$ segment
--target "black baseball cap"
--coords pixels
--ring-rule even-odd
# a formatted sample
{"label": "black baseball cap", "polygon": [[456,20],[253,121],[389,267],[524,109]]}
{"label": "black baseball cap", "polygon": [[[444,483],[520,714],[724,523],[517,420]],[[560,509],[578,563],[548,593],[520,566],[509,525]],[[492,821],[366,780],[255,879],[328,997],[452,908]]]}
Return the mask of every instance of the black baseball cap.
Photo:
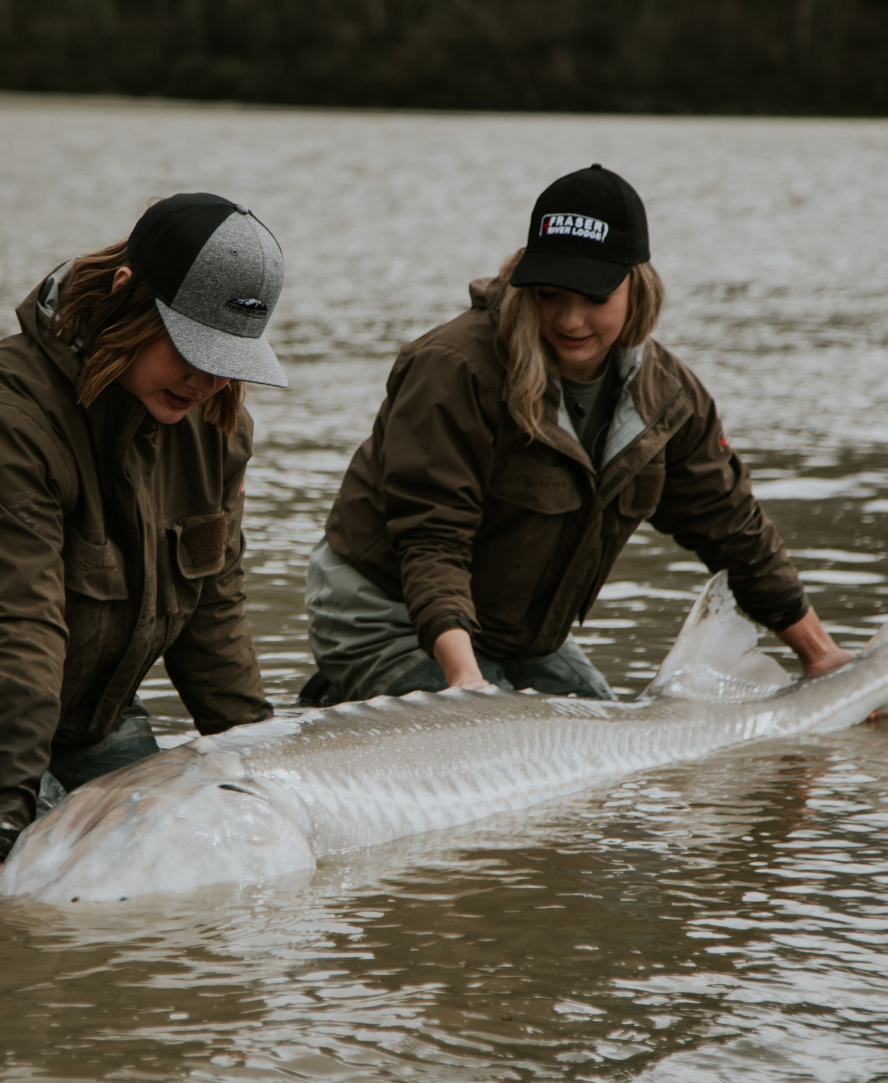
{"label": "black baseball cap", "polygon": [[271,232],[243,205],[209,193],[181,193],[154,203],[136,224],[128,240],[128,257],[132,268],[155,295],[159,314],[178,352],[197,369],[218,376],[283,387],[287,385],[286,377],[264,333],[283,286],[284,266],[281,250]]}
{"label": "black baseball cap", "polygon": [[526,249],[510,280],[513,286],[548,285],[595,297],[606,296],[619,286],[632,266],[650,260],[648,229],[644,205],[636,190],[616,173],[596,164],[560,178],[540,195],[533,210]]}

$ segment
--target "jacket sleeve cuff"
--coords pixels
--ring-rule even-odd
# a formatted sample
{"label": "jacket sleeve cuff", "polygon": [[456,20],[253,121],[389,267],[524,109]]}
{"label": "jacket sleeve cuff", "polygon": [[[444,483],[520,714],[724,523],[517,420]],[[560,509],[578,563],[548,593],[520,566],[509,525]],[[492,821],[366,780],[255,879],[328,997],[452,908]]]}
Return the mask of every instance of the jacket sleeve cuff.
{"label": "jacket sleeve cuff", "polygon": [[774,632],[780,632],[790,627],[802,619],[808,611],[810,607],[810,602],[804,594],[793,606],[787,609],[781,615],[772,618],[767,627]]}
{"label": "jacket sleeve cuff", "polygon": [[804,591],[795,589],[781,595],[771,596],[764,605],[760,597],[747,599],[742,596],[742,592],[735,596],[741,608],[753,619],[773,632],[780,632],[796,623],[804,617],[810,607],[810,603]]}
{"label": "jacket sleeve cuff", "polygon": [[421,639],[420,645],[430,658],[434,658],[434,645],[439,636],[445,632],[457,628],[463,628],[473,640],[473,631],[471,623],[464,614],[448,614],[437,619],[427,629]]}

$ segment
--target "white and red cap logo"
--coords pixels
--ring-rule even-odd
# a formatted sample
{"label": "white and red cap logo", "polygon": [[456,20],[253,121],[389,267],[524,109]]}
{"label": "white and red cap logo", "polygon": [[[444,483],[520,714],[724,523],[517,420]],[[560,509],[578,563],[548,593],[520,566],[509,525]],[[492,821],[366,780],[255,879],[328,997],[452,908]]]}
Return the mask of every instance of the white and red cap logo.
{"label": "white and red cap logo", "polygon": [[601,242],[605,241],[609,228],[607,222],[577,214],[546,214],[542,216],[540,227],[540,236],[564,235],[583,238]]}

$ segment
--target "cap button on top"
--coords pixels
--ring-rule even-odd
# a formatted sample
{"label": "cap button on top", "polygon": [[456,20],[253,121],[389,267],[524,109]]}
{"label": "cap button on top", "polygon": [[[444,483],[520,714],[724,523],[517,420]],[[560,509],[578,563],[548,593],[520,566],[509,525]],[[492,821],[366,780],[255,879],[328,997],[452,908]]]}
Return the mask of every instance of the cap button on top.
{"label": "cap button on top", "polygon": [[590,169],[593,169],[600,170],[604,167],[599,163],[595,163],[590,166]]}
{"label": "cap button on top", "polygon": [[234,208],[237,212],[244,215],[248,215],[250,213],[247,207],[240,203],[235,203]]}

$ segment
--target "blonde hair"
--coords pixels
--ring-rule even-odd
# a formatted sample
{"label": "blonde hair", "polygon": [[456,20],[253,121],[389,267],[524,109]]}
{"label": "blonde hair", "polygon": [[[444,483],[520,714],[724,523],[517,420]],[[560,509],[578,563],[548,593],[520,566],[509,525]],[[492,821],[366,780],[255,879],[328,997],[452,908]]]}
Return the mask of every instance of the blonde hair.
{"label": "blonde hair", "polygon": [[[542,336],[532,287],[513,287],[510,283],[511,276],[524,253],[524,249],[520,249],[504,261],[498,275],[500,286],[498,337],[509,373],[506,399],[510,412],[524,432],[531,437],[538,433],[543,411],[543,400],[550,375],[558,377],[559,371]],[[629,294],[627,318],[616,344],[624,350],[640,345],[649,337],[657,323],[665,298],[665,288],[659,275],[649,261],[629,268]]]}
{"label": "blonde hair", "polygon": [[[88,408],[107,387],[126,371],[141,351],[166,332],[155,302],[155,295],[134,273],[112,294],[112,284],[117,270],[128,266],[126,239],[105,249],[78,259],[62,291],[59,336],[68,333],[81,339],[87,359],[78,384],[79,402]],[[244,387],[242,381],[232,380],[203,405],[204,418],[227,436],[236,432],[239,410],[244,398]]]}

